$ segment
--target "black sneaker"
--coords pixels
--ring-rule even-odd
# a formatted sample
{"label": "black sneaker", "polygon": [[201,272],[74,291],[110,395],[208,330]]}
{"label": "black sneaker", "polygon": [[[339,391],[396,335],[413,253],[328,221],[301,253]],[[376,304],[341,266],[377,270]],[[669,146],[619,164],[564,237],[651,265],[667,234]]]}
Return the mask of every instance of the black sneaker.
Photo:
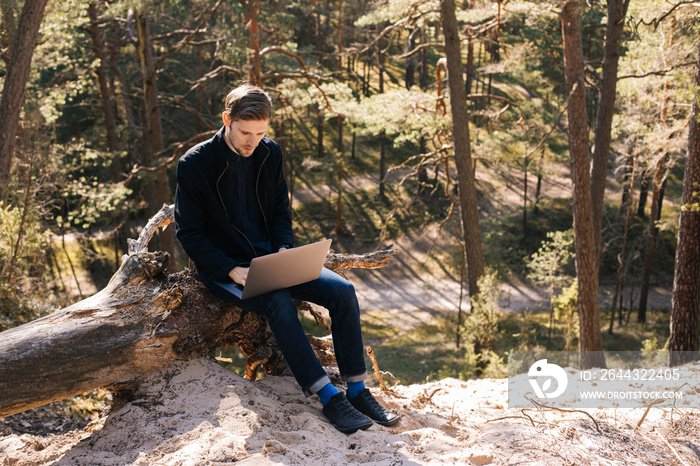
{"label": "black sneaker", "polygon": [[361,429],[367,429],[372,425],[372,421],[362,414],[350,404],[346,398],[342,393],[338,393],[331,398],[329,402],[324,405],[322,411],[324,415],[328,418],[335,428],[344,433],[353,433]]}
{"label": "black sneaker", "polygon": [[389,411],[380,405],[367,388],[361,390],[357,396],[353,398],[348,398],[349,403],[353,406],[360,412],[379,424],[383,426],[391,426],[397,423],[400,419],[400,415]]}

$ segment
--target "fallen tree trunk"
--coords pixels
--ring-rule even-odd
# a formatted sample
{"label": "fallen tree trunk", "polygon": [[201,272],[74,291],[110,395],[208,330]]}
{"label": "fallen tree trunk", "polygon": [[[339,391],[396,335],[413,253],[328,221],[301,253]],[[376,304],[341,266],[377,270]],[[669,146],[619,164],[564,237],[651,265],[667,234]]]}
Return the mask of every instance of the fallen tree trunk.
{"label": "fallen tree trunk", "polygon": [[[164,228],[173,221],[173,206],[164,207],[150,220],[137,241],[130,240],[128,253],[106,287],[91,297],[39,319],[0,333],[0,418],[102,387],[123,395],[135,390],[143,376],[169,366],[173,361],[212,354],[217,347],[235,345],[247,356],[246,376],[253,381],[259,368],[270,374],[280,373],[287,367],[264,318],[245,312],[213,296],[189,269],[169,275],[165,272],[169,257],[165,252],[147,252],[147,243],[158,228]],[[360,256],[329,253],[325,263],[330,269],[383,267],[397,250],[386,250]],[[333,363],[333,357],[323,353],[328,350],[328,344],[311,338],[323,364]],[[299,303],[302,310],[311,311],[319,322],[324,319],[304,303]]]}

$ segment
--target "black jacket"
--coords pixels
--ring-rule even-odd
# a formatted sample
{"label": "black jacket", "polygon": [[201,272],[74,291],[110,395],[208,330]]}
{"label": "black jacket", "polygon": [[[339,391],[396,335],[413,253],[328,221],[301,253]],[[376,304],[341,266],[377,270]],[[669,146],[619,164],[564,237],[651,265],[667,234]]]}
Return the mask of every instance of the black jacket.
{"label": "black jacket", "polygon": [[[238,265],[247,266],[251,260],[259,254],[246,236],[235,224],[229,216],[237,207],[232,200],[222,196],[221,182],[228,171],[234,168],[225,156],[226,144],[223,137],[224,127],[211,139],[195,146],[180,158],[177,169],[177,185],[175,199],[175,218],[176,234],[188,256],[194,261],[204,283],[228,280],[228,273]],[[283,158],[279,145],[269,138],[263,138],[251,156],[254,162],[255,179],[248,180],[253,185],[273,252],[283,246],[293,247],[293,237],[287,185],[283,174]]]}

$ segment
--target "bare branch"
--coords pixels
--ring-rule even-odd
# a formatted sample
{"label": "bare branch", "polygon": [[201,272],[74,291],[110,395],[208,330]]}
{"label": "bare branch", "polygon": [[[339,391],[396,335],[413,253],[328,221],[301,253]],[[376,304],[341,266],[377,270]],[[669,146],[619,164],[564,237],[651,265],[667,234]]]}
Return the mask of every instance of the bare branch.
{"label": "bare branch", "polygon": [[646,73],[642,74],[635,74],[619,76],[618,81],[623,79],[634,78],[642,78],[654,75],[660,76],[664,76],[669,73],[683,67],[692,66],[696,64],[695,62],[685,62],[662,70],[658,70],[650,71]]}
{"label": "bare branch", "polygon": [[280,53],[295,59],[299,62],[305,72],[308,70],[306,65],[302,58],[297,54],[291,52],[280,47],[274,46],[270,46],[272,47],[267,47],[260,51],[259,55],[261,57],[269,53],[274,52]]}
{"label": "bare branch", "polygon": [[419,45],[411,50],[399,56],[398,58],[402,59],[407,58],[413,55],[421,50],[425,48],[434,47],[438,47],[443,48],[444,44],[440,42],[427,42],[429,43],[424,43]]}
{"label": "bare branch", "polygon": [[522,110],[518,104],[506,98],[491,94],[470,94],[466,96],[468,100],[475,100],[484,98],[496,100],[507,104],[507,107],[498,113],[501,114],[509,107],[512,106],[517,108],[520,114],[520,118],[518,121],[518,123],[524,120],[524,116]]}
{"label": "bare branch", "polygon": [[358,52],[360,54],[367,52],[375,46],[382,38],[396,29],[413,23],[422,17],[430,13],[438,12],[440,10],[430,10],[413,14],[421,6],[427,2],[417,2],[411,6],[407,16],[387,26],[365,47]]}
{"label": "bare branch", "polygon": [[653,26],[655,31],[662,22],[678,8],[688,5],[700,5],[700,2],[691,0],[683,0],[673,5],[668,11],[658,18],[654,18],[649,21],[642,19],[640,19],[634,26],[635,31],[641,23],[647,26]]}
{"label": "bare branch", "polygon": [[223,0],[218,0],[216,4],[204,15],[196,29],[193,31],[172,49],[159,58],[154,68],[155,70],[159,70],[166,59],[186,46],[199,34],[204,30],[204,26],[209,19],[219,7]]}
{"label": "bare branch", "polygon": [[[121,183],[128,184],[139,172],[143,171],[154,172],[163,168],[169,165],[177,159],[183,149],[189,147],[196,142],[212,137],[219,130],[213,130],[207,132],[198,134],[186,141],[182,142],[176,147],[174,152],[171,157],[158,165],[153,167],[143,166],[134,166],[126,179]],[[161,153],[155,155],[157,156]]]}

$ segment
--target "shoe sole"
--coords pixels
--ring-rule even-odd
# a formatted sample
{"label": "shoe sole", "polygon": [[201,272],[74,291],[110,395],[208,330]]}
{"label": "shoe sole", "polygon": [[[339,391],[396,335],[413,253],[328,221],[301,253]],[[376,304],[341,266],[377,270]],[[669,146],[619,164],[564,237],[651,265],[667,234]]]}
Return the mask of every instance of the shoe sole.
{"label": "shoe sole", "polygon": [[359,430],[365,430],[372,426],[373,423],[371,421],[368,423],[360,426],[348,428],[343,428],[333,423],[331,423],[337,430],[343,433],[350,434],[357,432]]}
{"label": "shoe sole", "polygon": [[398,416],[397,418],[387,422],[383,422],[375,420],[373,421],[376,423],[384,427],[390,427],[396,424],[400,421],[401,417],[402,416]]}

